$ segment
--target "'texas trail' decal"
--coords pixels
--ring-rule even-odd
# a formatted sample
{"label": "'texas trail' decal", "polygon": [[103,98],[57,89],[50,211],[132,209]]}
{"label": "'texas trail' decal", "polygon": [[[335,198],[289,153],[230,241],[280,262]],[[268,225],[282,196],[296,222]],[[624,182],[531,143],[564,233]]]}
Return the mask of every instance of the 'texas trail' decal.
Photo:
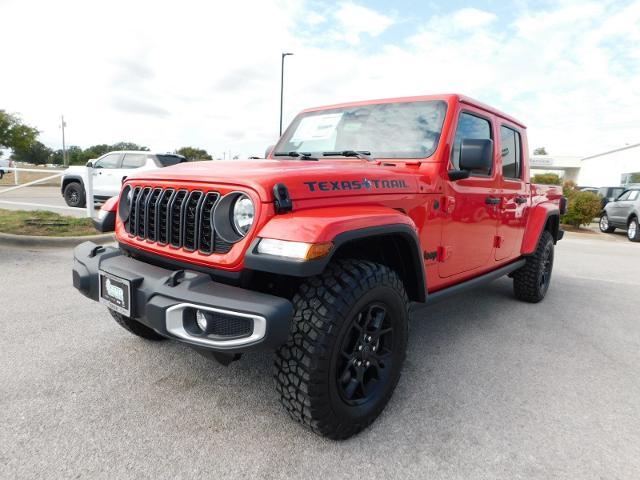
{"label": "'texas trail' decal", "polygon": [[323,191],[350,190],[359,190],[364,189],[368,190],[375,189],[396,189],[409,188],[409,187],[404,180],[395,180],[363,179],[362,181],[358,180],[346,181],[315,181],[303,182],[308,188],[310,192]]}

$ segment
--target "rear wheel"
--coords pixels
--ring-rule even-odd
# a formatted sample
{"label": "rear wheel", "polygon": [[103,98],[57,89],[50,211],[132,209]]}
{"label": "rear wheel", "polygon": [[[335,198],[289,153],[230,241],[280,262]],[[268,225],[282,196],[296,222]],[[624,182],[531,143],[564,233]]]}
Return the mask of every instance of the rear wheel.
{"label": "rear wheel", "polygon": [[615,227],[610,224],[608,217],[606,213],[602,213],[602,215],[599,222],[599,227],[601,232],[606,233],[612,233],[615,231]]}
{"label": "rear wheel", "polygon": [[640,226],[637,218],[633,217],[630,221],[628,226],[627,235],[629,240],[635,242],[640,242]]}
{"label": "rear wheel", "polygon": [[65,187],[63,193],[66,202],[68,206],[81,208],[85,206],[86,202],[84,190],[82,186],[79,182],[69,182]]}
{"label": "rear wheel", "polygon": [[160,335],[153,330],[134,319],[125,316],[110,309],[109,312],[114,319],[122,328],[135,335],[142,338],[153,341],[159,341],[167,339]]}
{"label": "rear wheel", "polygon": [[385,266],[368,261],[354,260],[340,260],[329,265],[321,276],[313,277],[302,284],[294,299],[295,312],[289,339],[277,352],[275,360],[275,379],[281,402],[290,416],[318,434],[335,439],[345,439],[359,432],[375,420],[387,404],[399,379],[406,352],[407,337],[408,299],[402,282],[396,273]]}
{"label": "rear wheel", "polygon": [[541,236],[535,253],[531,256],[527,257],[525,265],[514,272],[513,276],[514,286],[514,294],[518,299],[532,303],[537,303],[544,299],[550,284],[554,257],[554,242],[551,233],[545,230]]}

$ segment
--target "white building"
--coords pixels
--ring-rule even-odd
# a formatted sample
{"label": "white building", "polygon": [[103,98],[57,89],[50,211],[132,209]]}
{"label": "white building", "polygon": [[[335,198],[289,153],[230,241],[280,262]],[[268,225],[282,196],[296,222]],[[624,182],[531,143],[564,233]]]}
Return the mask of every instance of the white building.
{"label": "white building", "polygon": [[581,160],[581,165],[578,180],[578,185],[597,187],[627,185],[632,183],[636,183],[640,184],[640,143],[586,157]]}
{"label": "white building", "polygon": [[531,155],[530,160],[530,173],[532,177],[537,173],[545,173],[549,172],[556,173],[566,181],[570,180],[576,182],[577,182],[581,165],[581,161],[580,157],[570,156],[542,155]]}

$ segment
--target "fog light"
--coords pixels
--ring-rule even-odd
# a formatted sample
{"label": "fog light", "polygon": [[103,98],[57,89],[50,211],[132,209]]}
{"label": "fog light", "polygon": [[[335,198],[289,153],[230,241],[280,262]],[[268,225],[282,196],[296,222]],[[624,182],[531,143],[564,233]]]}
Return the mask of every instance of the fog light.
{"label": "fog light", "polygon": [[200,310],[196,310],[196,322],[199,328],[204,332],[206,331],[208,323],[207,314]]}

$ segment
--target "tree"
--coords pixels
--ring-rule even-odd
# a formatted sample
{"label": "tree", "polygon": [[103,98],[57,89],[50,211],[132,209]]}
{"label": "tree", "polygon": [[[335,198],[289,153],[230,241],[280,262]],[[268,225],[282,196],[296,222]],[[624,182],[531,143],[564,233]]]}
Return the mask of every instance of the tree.
{"label": "tree", "polygon": [[548,154],[545,147],[537,147],[539,148],[534,149],[533,154],[536,155],[548,155]]}
{"label": "tree", "polygon": [[123,150],[128,150],[149,151],[149,148],[145,146],[141,146],[135,143],[129,142],[119,142],[110,146],[112,151]]}
{"label": "tree", "polygon": [[212,157],[206,150],[194,147],[182,147],[174,151],[174,153],[184,156],[188,161],[201,160],[212,160]]}
{"label": "tree", "polygon": [[541,173],[533,176],[532,180],[531,178],[532,183],[544,184],[549,185],[561,185],[562,183],[560,178],[557,174],[551,173]]}
{"label": "tree", "polygon": [[14,152],[13,157],[16,161],[40,165],[46,164],[50,161],[53,154],[52,150],[40,142],[38,141],[34,141],[25,148],[14,148]]}
{"label": "tree", "polygon": [[23,124],[18,116],[8,113],[4,110],[0,110],[0,148],[8,148],[14,150],[20,150],[25,151],[35,142],[38,135],[38,130]]}

